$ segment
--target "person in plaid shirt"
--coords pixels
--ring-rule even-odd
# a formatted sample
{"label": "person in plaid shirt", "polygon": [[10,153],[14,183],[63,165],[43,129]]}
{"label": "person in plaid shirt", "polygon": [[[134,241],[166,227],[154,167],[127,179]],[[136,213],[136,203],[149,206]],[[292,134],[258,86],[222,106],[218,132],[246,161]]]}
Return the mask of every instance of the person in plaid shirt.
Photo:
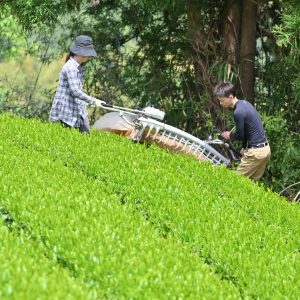
{"label": "person in plaid shirt", "polygon": [[58,86],[52,105],[49,118],[50,121],[60,121],[63,126],[76,128],[83,133],[85,132],[89,134],[90,130],[88,116],[86,107],[89,105],[96,105],[100,107],[105,102],[88,95],[82,91],[84,72],[82,64],[88,61],[90,57],[96,56],[96,52],[93,47],[92,40],[89,36],[80,35],[76,38],[74,43],[70,48],[70,53],[65,64],[60,73]]}

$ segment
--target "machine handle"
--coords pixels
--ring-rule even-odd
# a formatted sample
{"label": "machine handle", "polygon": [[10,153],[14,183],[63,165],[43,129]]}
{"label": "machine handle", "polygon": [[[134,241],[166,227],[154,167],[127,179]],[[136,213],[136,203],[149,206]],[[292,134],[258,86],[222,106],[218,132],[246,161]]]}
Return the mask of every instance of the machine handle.
{"label": "machine handle", "polygon": [[113,108],[113,105],[109,104],[105,104],[107,103],[101,105],[104,107],[105,109],[105,107],[109,108]]}

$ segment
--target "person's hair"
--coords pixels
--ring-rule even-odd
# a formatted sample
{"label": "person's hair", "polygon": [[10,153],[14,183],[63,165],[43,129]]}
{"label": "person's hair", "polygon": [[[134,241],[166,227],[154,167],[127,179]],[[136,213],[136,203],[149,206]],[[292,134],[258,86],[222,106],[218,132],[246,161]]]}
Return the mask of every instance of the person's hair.
{"label": "person's hair", "polygon": [[72,52],[69,52],[69,53],[66,58],[65,62],[67,62],[70,58],[75,56],[76,55]]}
{"label": "person's hair", "polygon": [[234,85],[230,82],[220,82],[216,87],[215,85],[214,91],[214,95],[216,98],[223,97],[228,97],[231,95],[235,97],[236,95],[236,89]]}

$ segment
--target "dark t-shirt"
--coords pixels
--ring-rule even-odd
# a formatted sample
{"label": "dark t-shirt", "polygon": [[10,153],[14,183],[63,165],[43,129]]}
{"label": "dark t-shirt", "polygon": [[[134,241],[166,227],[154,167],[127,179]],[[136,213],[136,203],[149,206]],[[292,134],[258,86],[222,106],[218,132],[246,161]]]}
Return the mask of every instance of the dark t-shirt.
{"label": "dark t-shirt", "polygon": [[234,118],[236,125],[236,131],[230,135],[231,141],[239,140],[243,141],[243,147],[250,147],[257,144],[264,143],[267,141],[264,128],[261,119],[259,115],[255,109],[252,104],[247,101],[243,100],[238,100],[234,107]]}

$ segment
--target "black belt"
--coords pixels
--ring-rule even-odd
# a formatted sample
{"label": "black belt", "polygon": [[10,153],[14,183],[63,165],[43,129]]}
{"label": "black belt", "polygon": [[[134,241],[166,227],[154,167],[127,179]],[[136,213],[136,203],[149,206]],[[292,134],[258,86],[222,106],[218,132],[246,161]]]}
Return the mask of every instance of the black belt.
{"label": "black belt", "polygon": [[266,143],[261,143],[254,145],[249,146],[247,147],[248,149],[255,148],[260,148],[264,147],[268,145],[268,142],[264,142]]}

